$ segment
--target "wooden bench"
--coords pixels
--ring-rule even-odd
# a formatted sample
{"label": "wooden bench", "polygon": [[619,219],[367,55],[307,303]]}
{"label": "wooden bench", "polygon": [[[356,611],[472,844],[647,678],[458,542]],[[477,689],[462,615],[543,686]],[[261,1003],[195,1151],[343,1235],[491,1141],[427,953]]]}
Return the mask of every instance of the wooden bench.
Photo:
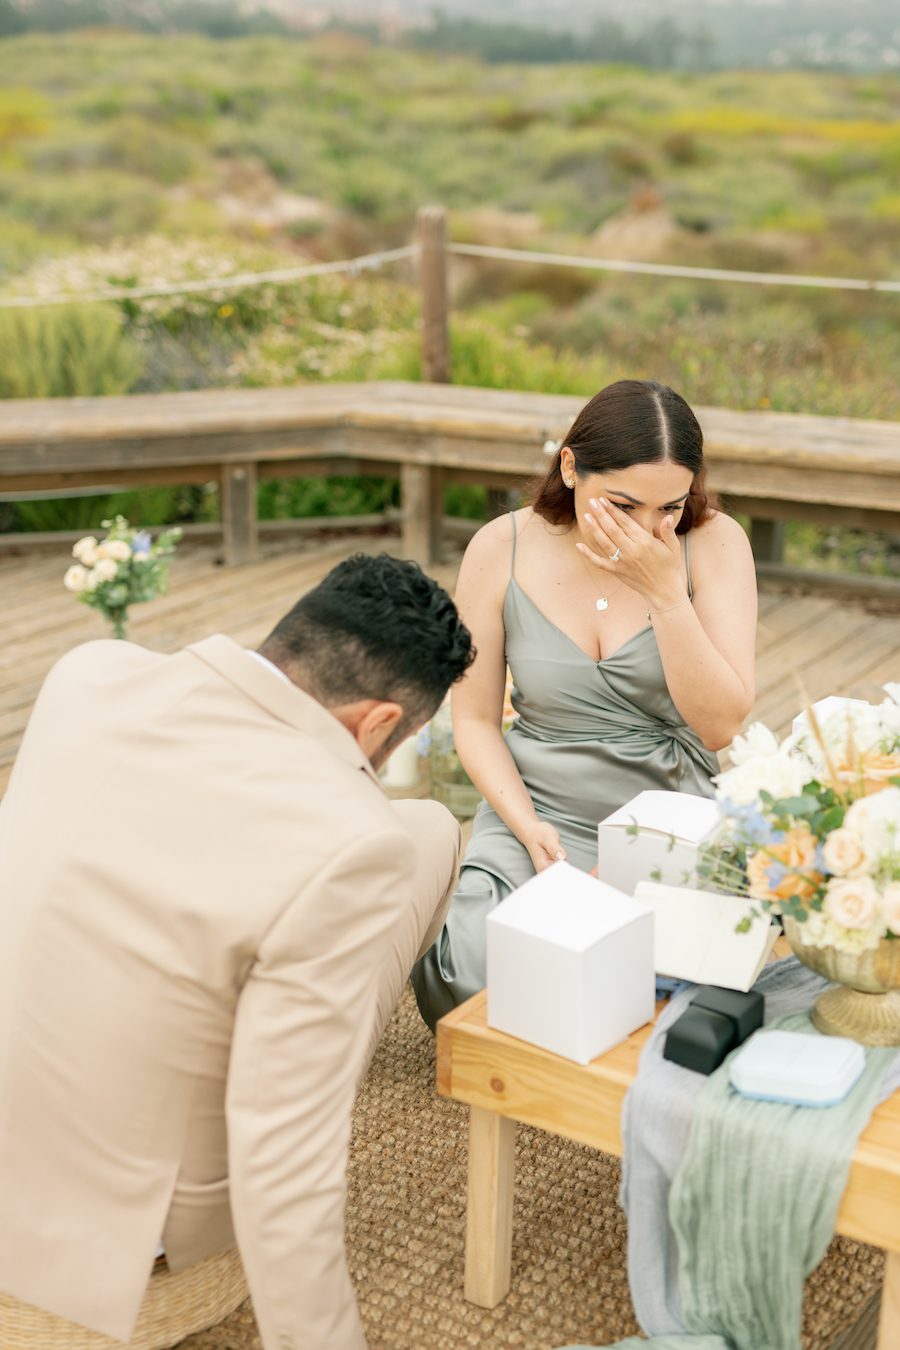
{"label": "wooden bench", "polygon": [[[636,1076],[639,1055],[652,1028],[646,1027],[585,1067],[487,1027],[484,990],[437,1023],[437,1090],[470,1107],[468,1192],[465,1267],[465,1298],[481,1307],[494,1308],[510,1289],[515,1128],[518,1121],[621,1157],[620,1115],[625,1094]],[[877,1109],[857,1145],[837,1222],[837,1233],[886,1249],[887,1260],[878,1336],[878,1350],[896,1350],[900,1343],[900,1092]]]}
{"label": "wooden bench", "polygon": [[[444,488],[455,481],[510,488],[544,470],[544,443],[562,438],[584,398],[423,383],[384,382],[255,390],[213,390],[154,395],[4,402],[0,427],[0,494],[219,481],[226,561],[242,564],[257,557],[256,484],[261,477],[368,473],[400,477],[405,553],[427,563],[440,559]],[[750,515],[757,557],[777,556],[779,522],[798,519],[895,531],[900,521],[900,423],[697,408],[705,434],[712,486],[726,497],[732,509]]]}

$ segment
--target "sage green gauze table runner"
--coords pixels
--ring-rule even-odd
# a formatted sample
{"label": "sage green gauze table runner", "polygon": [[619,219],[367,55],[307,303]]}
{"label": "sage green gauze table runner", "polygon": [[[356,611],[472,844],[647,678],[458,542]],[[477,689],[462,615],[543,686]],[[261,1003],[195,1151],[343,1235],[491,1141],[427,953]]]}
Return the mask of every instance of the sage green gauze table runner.
{"label": "sage green gauze table runner", "polygon": [[[898,1057],[894,1049],[869,1049],[863,1075],[842,1104],[820,1109],[754,1101],[741,1097],[730,1085],[727,1060],[710,1078],[696,1099],[687,1149],[670,1191],[669,1216],[678,1245],[678,1285],[685,1331],[619,1341],[614,1350],[797,1350],[800,1343],[803,1282],[823,1257],[831,1240],[856,1141],[884,1092],[886,1071],[895,1069]],[[817,1035],[806,1013],[778,1019],[777,1027]]]}

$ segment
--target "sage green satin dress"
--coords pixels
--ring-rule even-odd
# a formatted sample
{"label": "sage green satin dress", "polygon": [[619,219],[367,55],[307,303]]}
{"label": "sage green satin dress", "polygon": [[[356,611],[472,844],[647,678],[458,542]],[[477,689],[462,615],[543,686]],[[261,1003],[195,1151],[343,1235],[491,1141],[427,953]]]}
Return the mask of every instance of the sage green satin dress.
{"label": "sage green satin dress", "polygon": [[[652,625],[642,629],[609,657],[595,662],[539,610],[515,581],[515,519],[513,515],[512,569],[503,607],[507,660],[513,679],[512,703],[519,716],[505,739],[540,818],[555,825],[571,864],[589,872],[596,865],[597,823],[645,789],[664,789],[713,796],[712,777],[719,769],[717,758],[684,722],[670,697]],[[475,816],[473,832],[445,926],[437,942],[413,968],[412,980],[422,1017],[433,1028],[436,1020],[485,986],[485,920],[492,909],[535,873],[529,854],[487,802],[482,802]],[[688,593],[692,595],[688,533],[684,538]]]}

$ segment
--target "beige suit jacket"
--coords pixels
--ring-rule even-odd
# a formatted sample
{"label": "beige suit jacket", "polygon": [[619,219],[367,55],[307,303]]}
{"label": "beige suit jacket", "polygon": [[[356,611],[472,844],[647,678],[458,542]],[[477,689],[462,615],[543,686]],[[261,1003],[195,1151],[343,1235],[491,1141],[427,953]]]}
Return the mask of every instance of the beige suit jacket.
{"label": "beige suit jacket", "polygon": [[264,1344],[282,1350],[358,1350],[365,1342],[343,1253],[345,1171],[352,1103],[375,1019],[375,973],[391,956],[392,933],[409,888],[411,841],[354,739],[323,707],[221,635],[165,657],[124,642],[96,642],[77,648],[54,667],[38,699],[0,813],[0,1290],[120,1340],[132,1331],[161,1234],[171,1268],[180,1269],[238,1240]]}

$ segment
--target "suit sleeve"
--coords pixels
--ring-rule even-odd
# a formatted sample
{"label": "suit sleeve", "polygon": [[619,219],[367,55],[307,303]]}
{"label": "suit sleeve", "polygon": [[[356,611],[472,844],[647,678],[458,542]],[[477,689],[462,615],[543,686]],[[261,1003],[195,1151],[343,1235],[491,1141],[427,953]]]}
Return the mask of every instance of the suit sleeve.
{"label": "suit sleeve", "polygon": [[235,1230],[265,1350],[365,1350],[366,1343],[345,1258],[344,1223],[347,1160],[353,1103],[375,1017],[377,974],[408,899],[413,865],[409,837],[392,826],[345,849],[293,902],[266,935],[237,1005],[227,1091],[230,1191]]}

